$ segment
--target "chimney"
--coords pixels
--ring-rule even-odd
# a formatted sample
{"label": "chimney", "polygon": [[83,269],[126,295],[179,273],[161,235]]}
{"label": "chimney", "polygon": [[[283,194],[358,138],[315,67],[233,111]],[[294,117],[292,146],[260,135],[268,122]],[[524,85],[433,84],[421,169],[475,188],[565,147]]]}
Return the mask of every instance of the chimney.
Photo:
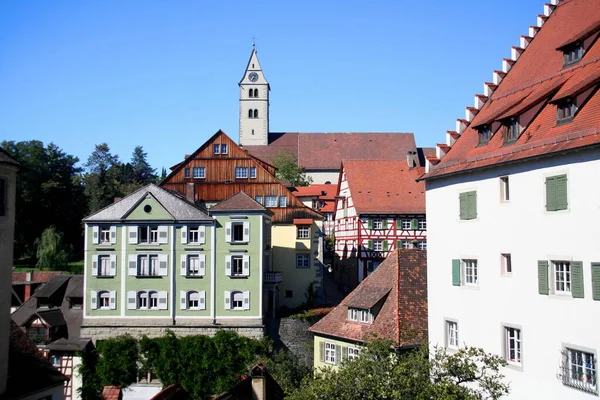
{"label": "chimney", "polygon": [[122,198],[120,197],[114,197],[114,199],[113,203],[115,203],[119,202]]}
{"label": "chimney", "polygon": [[26,302],[31,296],[31,282],[33,278],[33,271],[29,270],[26,273],[26,282],[27,282],[24,286],[24,291],[23,302]]}
{"label": "chimney", "polygon": [[195,201],[195,188],[194,183],[187,183],[186,186],[186,198],[190,203],[194,203]]}
{"label": "chimney", "polygon": [[266,381],[264,376],[254,376],[250,379],[252,379],[252,400],[266,400]]}
{"label": "chimney", "polygon": [[415,159],[417,153],[414,151],[408,151],[407,154],[407,163],[410,170],[416,166]]}

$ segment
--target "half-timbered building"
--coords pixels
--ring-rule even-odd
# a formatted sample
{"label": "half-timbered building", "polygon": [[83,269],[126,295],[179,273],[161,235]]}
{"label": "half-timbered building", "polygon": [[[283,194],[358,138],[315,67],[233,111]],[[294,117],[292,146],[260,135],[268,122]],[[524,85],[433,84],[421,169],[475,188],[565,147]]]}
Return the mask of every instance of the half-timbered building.
{"label": "half-timbered building", "polygon": [[399,248],[407,249],[411,248],[426,249],[425,186],[415,180],[424,173],[423,168],[417,166],[413,153],[409,153],[406,160],[348,160],[343,162],[339,177],[336,201],[334,234],[335,242],[334,280],[350,288],[354,287],[373,271],[392,252]]}

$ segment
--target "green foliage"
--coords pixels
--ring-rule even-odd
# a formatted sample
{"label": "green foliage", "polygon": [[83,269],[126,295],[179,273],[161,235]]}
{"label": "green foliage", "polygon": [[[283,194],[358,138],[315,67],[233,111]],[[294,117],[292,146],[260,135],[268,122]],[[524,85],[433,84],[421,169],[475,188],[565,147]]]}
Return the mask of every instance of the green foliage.
{"label": "green foliage", "polygon": [[95,212],[112,203],[115,197],[121,197],[122,193],[120,188],[123,171],[118,156],[111,154],[109,146],[105,142],[95,146],[95,149],[88,159],[85,165],[87,172],[84,176],[85,189],[85,193],[88,199],[89,212]]}
{"label": "green foliage", "polygon": [[112,339],[104,340],[97,342],[97,351],[99,355],[98,361],[96,367],[97,376],[101,386],[112,386],[117,385],[125,387],[137,381],[137,366],[139,355],[137,340],[128,335],[123,335]]}
{"label": "green foliage", "polygon": [[335,246],[335,240],[334,235],[327,235],[325,239],[325,249],[328,254],[333,254]]}
{"label": "green foliage", "polygon": [[409,351],[398,352],[392,350],[392,341],[373,340],[361,353],[358,359],[344,362],[338,370],[327,368],[316,371],[313,379],[304,378],[301,389],[288,398],[295,400],[305,400],[332,399],[341,400],[364,399],[383,399],[387,400],[402,399],[431,400],[435,399],[458,400],[498,399],[509,392],[508,385],[503,382],[504,377],[499,371],[506,363],[501,357],[485,353],[482,349],[470,348],[463,349],[453,354],[447,354],[443,348],[435,348],[430,358],[426,347]]}
{"label": "green foliage", "polygon": [[294,353],[284,350],[276,351],[270,358],[263,358],[260,362],[266,366],[269,372],[282,388],[287,396],[295,394],[299,389],[303,381],[312,379],[312,368],[306,365]]}
{"label": "green foliage", "polygon": [[291,186],[309,186],[312,182],[312,178],[306,176],[305,169],[297,165],[297,159],[290,151],[280,150],[272,160],[272,164],[276,167],[276,178],[289,182]]}
{"label": "green foliage", "polygon": [[54,226],[51,226],[44,230],[40,238],[35,241],[37,262],[36,267],[42,270],[61,270],[68,265],[68,256],[62,244],[62,233],[58,232]]}
{"label": "green foliage", "polygon": [[81,356],[81,363],[78,368],[79,375],[81,376],[82,385],[78,390],[82,400],[95,400],[100,399],[102,388],[96,370],[98,360],[98,356],[95,347],[91,346],[78,354]]}

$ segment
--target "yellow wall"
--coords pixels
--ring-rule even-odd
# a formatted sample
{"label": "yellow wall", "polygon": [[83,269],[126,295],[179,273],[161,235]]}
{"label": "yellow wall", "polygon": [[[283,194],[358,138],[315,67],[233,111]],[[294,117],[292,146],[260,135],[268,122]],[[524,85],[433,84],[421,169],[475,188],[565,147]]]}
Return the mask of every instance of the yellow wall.
{"label": "yellow wall", "polygon": [[[319,336],[316,333],[314,336],[314,360],[313,365],[315,369],[325,367],[337,368],[341,365],[341,357],[342,353],[341,346],[348,347],[360,348],[361,346],[353,342],[346,341],[338,339],[327,338]],[[340,358],[337,362],[337,365],[334,365],[320,361],[321,359],[321,343],[325,343],[323,342],[333,343],[340,347],[340,352],[339,350]]]}

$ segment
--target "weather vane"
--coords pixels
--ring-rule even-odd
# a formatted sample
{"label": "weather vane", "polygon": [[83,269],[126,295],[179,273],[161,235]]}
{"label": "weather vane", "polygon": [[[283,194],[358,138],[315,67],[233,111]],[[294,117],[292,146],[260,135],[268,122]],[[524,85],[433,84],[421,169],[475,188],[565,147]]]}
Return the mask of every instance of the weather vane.
{"label": "weather vane", "polygon": [[252,45],[254,49],[255,46],[255,37],[253,34],[252,39]]}

